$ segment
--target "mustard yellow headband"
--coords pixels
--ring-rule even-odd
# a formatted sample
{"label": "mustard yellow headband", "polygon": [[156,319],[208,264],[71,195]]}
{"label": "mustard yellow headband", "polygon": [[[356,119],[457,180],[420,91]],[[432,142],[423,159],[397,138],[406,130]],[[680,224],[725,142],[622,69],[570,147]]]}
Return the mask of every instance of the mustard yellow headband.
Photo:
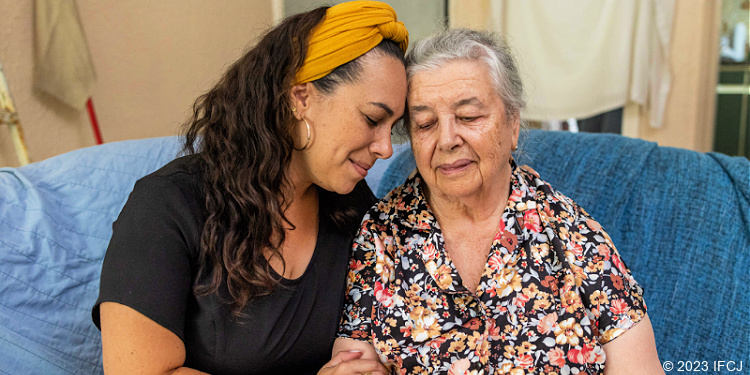
{"label": "mustard yellow headband", "polygon": [[397,43],[404,53],[408,46],[408,32],[403,23],[397,20],[397,16],[392,7],[387,4],[376,1],[351,1],[328,8],[325,19],[315,28],[311,34],[306,58],[303,66],[296,74],[296,84],[306,83],[323,77],[331,72],[337,67],[355,59],[364,54],[376,46],[384,39],[390,39]]}

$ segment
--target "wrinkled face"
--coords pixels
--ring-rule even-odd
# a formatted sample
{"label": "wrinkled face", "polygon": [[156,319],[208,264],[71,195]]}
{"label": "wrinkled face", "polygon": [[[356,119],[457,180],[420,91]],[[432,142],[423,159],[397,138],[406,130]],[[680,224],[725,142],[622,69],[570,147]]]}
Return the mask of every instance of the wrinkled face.
{"label": "wrinkled face", "polygon": [[[327,190],[343,194],[351,192],[357,183],[364,178],[377,159],[386,159],[392,155],[391,136],[392,127],[403,115],[406,97],[406,78],[404,64],[392,57],[377,52],[364,54],[361,58],[362,71],[358,81],[341,84],[330,94],[323,94],[310,84],[306,85],[306,96],[303,102],[299,102],[298,118],[304,118],[311,127],[311,139],[308,147],[296,153],[300,161],[302,178]],[[297,144],[301,147],[307,139],[307,131],[303,121],[297,125]],[[293,96],[300,97],[293,89]]]}
{"label": "wrinkled face", "polygon": [[493,88],[490,74],[486,65],[480,62],[459,60],[448,63],[442,67],[417,73],[412,77],[408,99],[410,122],[408,126],[417,167],[427,186],[428,193],[452,200],[490,192],[495,188],[508,185],[510,173],[509,157],[517,142],[519,130],[518,116],[507,118],[503,101]]}

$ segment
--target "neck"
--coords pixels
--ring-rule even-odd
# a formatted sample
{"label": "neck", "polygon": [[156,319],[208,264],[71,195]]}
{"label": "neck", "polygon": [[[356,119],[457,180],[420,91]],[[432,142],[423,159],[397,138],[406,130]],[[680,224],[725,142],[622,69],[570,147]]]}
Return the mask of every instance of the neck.
{"label": "neck", "polygon": [[317,218],[318,202],[317,186],[313,184],[311,179],[304,169],[300,166],[301,162],[296,151],[292,156],[292,160],[287,168],[287,174],[290,185],[285,193],[285,197],[289,205],[286,209],[285,214],[289,220],[296,224],[294,219],[299,218],[299,215],[308,215],[315,210],[315,218]]}
{"label": "neck", "polygon": [[486,183],[479,192],[467,196],[455,197],[434,193],[425,188],[425,194],[433,212],[441,226],[446,226],[443,224],[460,222],[480,224],[490,222],[494,225],[498,223],[506,207],[510,193],[510,170],[502,175],[499,182]]}
{"label": "neck", "polygon": [[284,215],[289,222],[284,224],[284,240],[277,252],[272,249],[266,249],[265,256],[272,268],[279,274],[288,279],[295,279],[301,276],[307,268],[316,246],[319,220],[319,204],[316,185],[306,182],[290,168],[287,172],[289,184],[283,193],[287,205],[284,210]]}

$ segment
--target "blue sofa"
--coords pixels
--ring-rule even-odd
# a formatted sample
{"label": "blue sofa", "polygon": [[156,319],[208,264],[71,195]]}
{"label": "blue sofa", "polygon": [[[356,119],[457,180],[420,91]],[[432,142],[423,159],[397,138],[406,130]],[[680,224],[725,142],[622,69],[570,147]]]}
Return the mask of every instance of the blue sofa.
{"label": "blue sofa", "polygon": [[[588,210],[610,234],[627,264],[644,289],[661,361],[672,361],[675,374],[682,361],[683,371],[704,360],[713,373],[729,373],[729,361],[749,372],[750,362],[750,164],[747,159],[657,146],[653,143],[618,136],[530,131],[523,133],[519,163],[530,165],[547,181]],[[78,150],[23,167],[0,169],[0,374],[102,374],[100,334],[90,320],[90,307],[97,298],[100,267],[111,232],[111,223],[115,220],[136,180],[175,158],[179,149],[178,138],[171,137],[119,142]],[[414,165],[408,147],[399,147],[395,157],[375,165],[367,181],[379,197],[403,181]]]}

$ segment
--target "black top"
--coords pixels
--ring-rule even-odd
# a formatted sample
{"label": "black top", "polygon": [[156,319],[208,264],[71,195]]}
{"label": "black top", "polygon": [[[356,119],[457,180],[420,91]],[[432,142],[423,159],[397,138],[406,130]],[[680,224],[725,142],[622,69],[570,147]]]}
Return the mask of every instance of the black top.
{"label": "black top", "polygon": [[[92,312],[94,322],[99,328],[99,304],[106,301],[117,302],[133,308],[176,334],[186,344],[186,366],[213,374],[315,373],[329,360],[342,308],[346,274],[352,235],[341,231],[323,213],[322,207],[317,241],[314,253],[304,274],[296,280],[282,279],[281,286],[269,295],[253,299],[243,311],[245,317],[233,318],[230,306],[220,301],[227,301],[228,292],[225,285],[215,294],[197,297],[193,292],[196,277],[200,235],[204,221],[203,199],[201,174],[195,155],[177,159],[154,173],[139,180],[113,227],[113,234],[103,264],[99,298]],[[364,180],[350,194],[336,198],[334,204],[352,205],[362,214],[376,201]]]}

